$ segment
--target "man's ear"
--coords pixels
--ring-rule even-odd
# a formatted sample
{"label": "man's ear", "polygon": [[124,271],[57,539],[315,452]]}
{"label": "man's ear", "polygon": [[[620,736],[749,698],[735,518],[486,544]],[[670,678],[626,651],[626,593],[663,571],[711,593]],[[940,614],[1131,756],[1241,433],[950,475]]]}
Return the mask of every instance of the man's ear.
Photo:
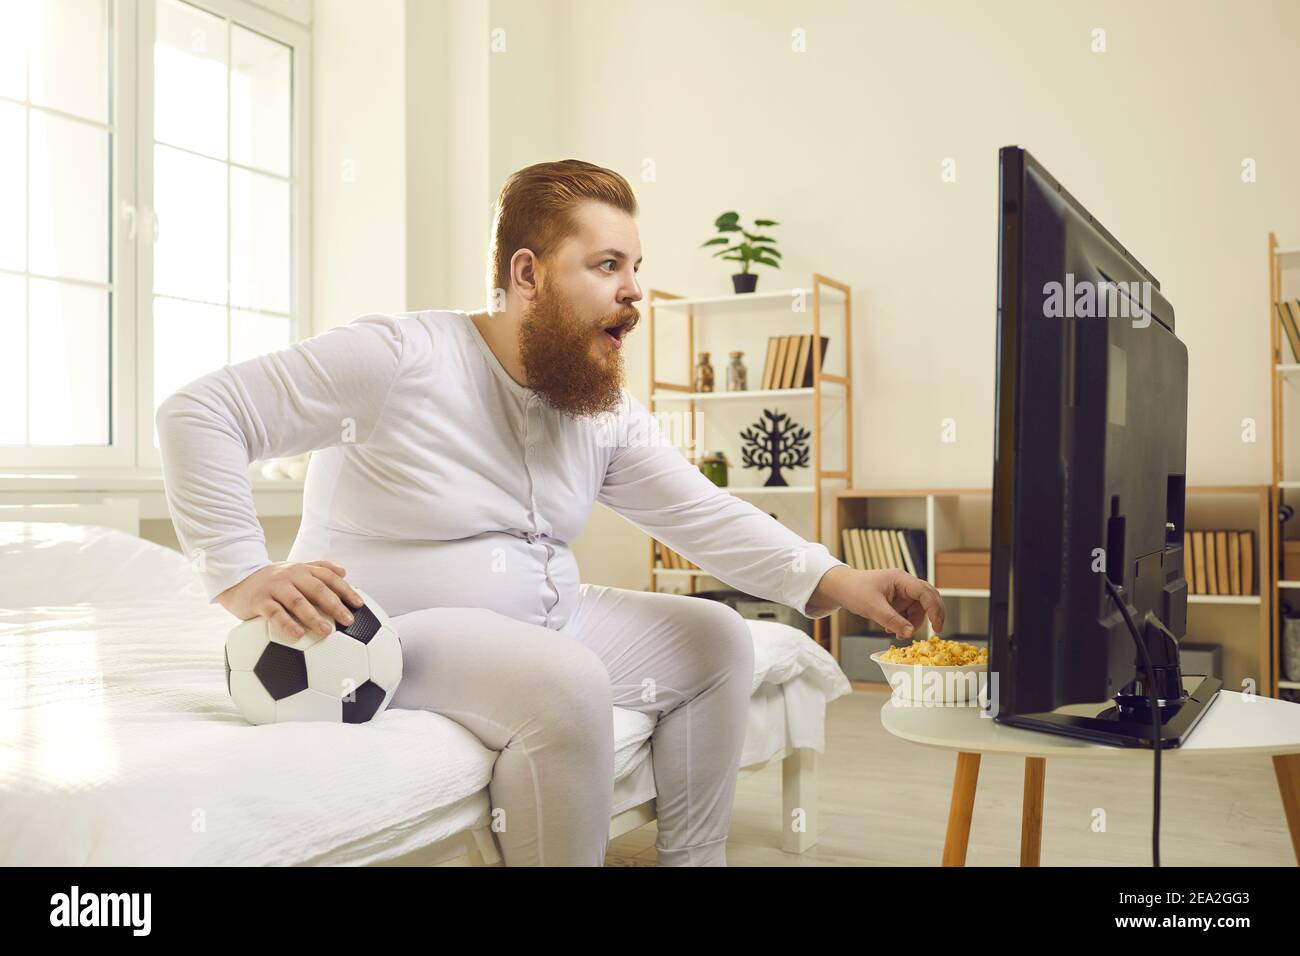
{"label": "man's ear", "polygon": [[540,278],[540,267],[536,256],[530,249],[522,248],[515,252],[510,261],[510,278],[513,289],[523,301],[531,302],[538,295]]}

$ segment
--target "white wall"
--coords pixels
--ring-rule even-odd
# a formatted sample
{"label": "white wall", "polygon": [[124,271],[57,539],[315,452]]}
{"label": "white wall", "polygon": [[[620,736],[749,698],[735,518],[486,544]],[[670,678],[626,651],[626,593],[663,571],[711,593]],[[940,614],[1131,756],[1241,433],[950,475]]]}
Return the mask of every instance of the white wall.
{"label": "white wall", "polygon": [[[727,273],[696,248],[724,207],[778,219],[786,268],[759,278],[769,289],[801,284],[814,269],[845,279],[854,287],[855,484],[861,487],[986,486],[991,482],[997,148],[1025,144],[1155,274],[1177,311],[1178,329],[1190,352],[1188,480],[1197,485],[1268,481],[1269,392],[1265,244],[1268,230],[1300,246],[1300,126],[1294,119],[1300,80],[1293,53],[1300,34],[1300,5],[1288,2],[1051,4],[1036,2],[785,3],[695,4],[674,0],[648,5],[569,0],[561,22],[561,151],[616,168],[633,181],[639,195],[646,282],[680,292],[726,291]],[[1241,420],[1257,419],[1259,442],[1241,442]],[[605,535],[584,554],[619,553],[619,545]],[[957,442],[941,443],[941,421],[956,418]],[[1256,159],[1258,181],[1242,183],[1241,161]],[[806,30],[807,53],[791,52],[792,30]],[[1090,52],[1095,27],[1106,29],[1106,53]],[[956,160],[957,182],[941,182],[941,162]],[[646,158],[654,159],[657,182],[638,182]],[[645,571],[627,566],[620,583],[644,579]]]}
{"label": "white wall", "polygon": [[401,0],[315,0],[313,15],[313,296],[312,328],[318,333],[368,312],[403,310],[406,306],[406,148],[405,3]]}

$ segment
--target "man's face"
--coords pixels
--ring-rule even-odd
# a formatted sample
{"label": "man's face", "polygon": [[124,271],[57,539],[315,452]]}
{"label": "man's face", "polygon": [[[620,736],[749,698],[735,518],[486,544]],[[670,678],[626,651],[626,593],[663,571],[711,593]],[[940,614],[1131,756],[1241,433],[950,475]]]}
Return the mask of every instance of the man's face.
{"label": "man's face", "polygon": [[519,332],[520,355],[530,386],[551,406],[575,416],[589,416],[612,410],[619,402],[624,370],[622,351],[628,333],[640,320],[634,303],[643,297],[636,276],[641,258],[638,232],[631,216],[605,203],[585,202],[572,212],[578,232],[565,240],[543,265],[537,293],[527,308]]}

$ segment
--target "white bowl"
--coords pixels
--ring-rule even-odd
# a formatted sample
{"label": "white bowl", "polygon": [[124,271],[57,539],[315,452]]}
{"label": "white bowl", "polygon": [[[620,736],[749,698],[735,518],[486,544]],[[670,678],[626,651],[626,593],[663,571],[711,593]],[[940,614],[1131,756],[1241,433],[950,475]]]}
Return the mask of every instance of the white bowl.
{"label": "white bowl", "polygon": [[987,663],[949,666],[892,663],[881,659],[885,651],[876,651],[869,658],[879,666],[892,689],[894,702],[898,704],[933,706],[974,706],[982,704],[987,695]]}

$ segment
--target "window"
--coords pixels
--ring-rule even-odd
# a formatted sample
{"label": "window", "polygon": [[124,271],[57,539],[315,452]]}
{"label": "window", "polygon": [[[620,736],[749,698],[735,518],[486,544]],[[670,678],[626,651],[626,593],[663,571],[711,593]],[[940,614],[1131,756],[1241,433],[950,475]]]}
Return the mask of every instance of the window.
{"label": "window", "polygon": [[0,343],[0,444],[109,447],[113,438],[110,417],[110,311],[115,289],[111,265],[112,152],[115,135],[110,64],[113,28],[108,0],[28,2],[0,0]]}
{"label": "window", "polygon": [[153,419],[158,403],[187,382],[223,365],[287,346],[301,335],[296,319],[306,313],[306,179],[308,36],[306,28],[246,0],[0,0],[0,466],[113,466],[154,472],[160,462]]}
{"label": "window", "polygon": [[156,39],[154,44],[153,181],[158,233],[153,250],[153,405],[192,379],[217,367],[290,345],[292,312],[291,253],[291,106],[292,48],[180,0],[156,0]]}

